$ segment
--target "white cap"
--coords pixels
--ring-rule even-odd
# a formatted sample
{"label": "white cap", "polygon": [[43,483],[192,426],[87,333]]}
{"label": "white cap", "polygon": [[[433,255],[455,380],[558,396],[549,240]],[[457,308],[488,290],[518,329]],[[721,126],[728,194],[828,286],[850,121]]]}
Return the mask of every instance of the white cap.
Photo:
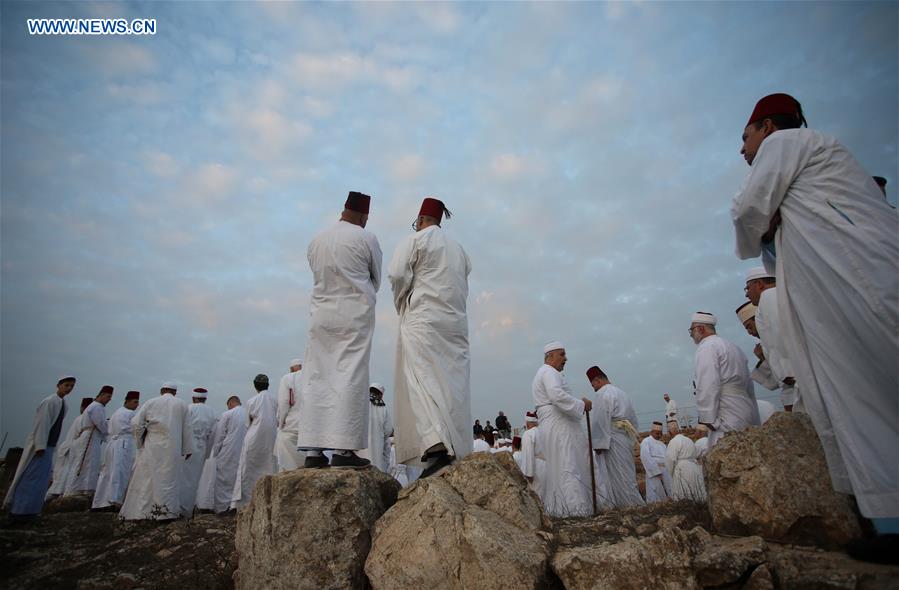
{"label": "white cap", "polygon": [[706,324],[714,326],[717,324],[717,320],[716,316],[710,313],[706,312],[695,312],[692,316],[691,323]]}
{"label": "white cap", "polygon": [[304,359],[300,358],[296,358],[291,360],[288,366],[289,368],[302,365]]}
{"label": "white cap", "polygon": [[76,380],[76,377],[70,374],[66,373],[59,377],[57,384],[58,382],[58,384],[66,380]]}
{"label": "white cap", "polygon": [[371,383],[370,388],[370,389],[373,388],[379,391],[383,395],[385,391],[385,387],[381,384],[377,383]]}
{"label": "white cap", "polygon": [[767,271],[764,267],[760,266],[758,267],[753,267],[746,271],[746,282],[757,279],[776,278],[772,274]]}
{"label": "white cap", "polygon": [[536,416],[526,416],[526,418],[525,422],[528,423],[538,423],[538,420]]}
{"label": "white cap", "polygon": [[171,389],[177,391],[177,386],[174,382],[170,381],[169,381],[162,383],[161,389]]}
{"label": "white cap", "polygon": [[199,399],[207,399],[208,393],[206,389],[197,387],[192,391],[191,397]]}
{"label": "white cap", "polygon": [[757,307],[750,302],[746,302],[738,308],[737,307],[736,313],[741,323],[744,323],[748,320],[755,317],[757,312]]}
{"label": "white cap", "polygon": [[552,341],[545,345],[543,350],[544,354],[548,353],[555,350],[564,349],[564,345],[559,341]]}

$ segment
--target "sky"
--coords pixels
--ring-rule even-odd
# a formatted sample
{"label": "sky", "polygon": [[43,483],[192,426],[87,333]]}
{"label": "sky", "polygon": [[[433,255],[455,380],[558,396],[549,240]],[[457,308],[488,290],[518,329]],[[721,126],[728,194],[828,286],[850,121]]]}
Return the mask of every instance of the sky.
{"label": "sky", "polygon": [[[547,341],[562,340],[570,358],[565,371],[574,395],[588,395],[585,369],[596,363],[633,398],[643,427],[662,416],[665,391],[691,414],[694,345],[687,332],[694,310],[717,313],[719,334],[736,342],[751,359],[753,343],[733,313],[744,300],[744,272],[760,262],[737,260],[729,206],[749,168],[740,155],[742,129],[757,99],[774,92],[789,92],[801,102],[811,128],[839,137],[870,173],[887,177],[889,200],[896,205],[899,120],[899,4],[892,2],[500,2],[430,3],[82,2],[1,2],[0,13],[0,426],[9,446],[24,444],[37,405],[65,372],[78,377],[67,424],[81,399],[109,383],[117,392],[107,411],[119,407],[128,389],[155,397],[163,381],[176,380],[182,396],[198,385],[210,390],[209,404],[221,411],[229,394],[251,397],[253,376],[265,372],[274,384],[306,347],[311,276],[305,254],[310,238],[338,217],[350,189],[373,195],[368,227],[380,240],[386,267],[426,196],[439,196],[454,214],[442,227],[467,250],[472,262],[469,303],[472,419],[492,420],[501,409],[519,426],[532,403],[531,384]],[[28,18],[156,18],[156,35],[29,36]],[[397,319],[385,275],[378,301],[370,376],[387,387],[388,406],[392,406]],[[778,401],[776,393],[759,390],[760,397]]]}

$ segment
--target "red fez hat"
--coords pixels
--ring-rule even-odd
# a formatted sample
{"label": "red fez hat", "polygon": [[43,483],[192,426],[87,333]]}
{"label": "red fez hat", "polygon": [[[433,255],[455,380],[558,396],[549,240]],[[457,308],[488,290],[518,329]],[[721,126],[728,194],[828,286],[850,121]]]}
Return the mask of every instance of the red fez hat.
{"label": "red fez hat", "polygon": [[790,95],[782,93],[776,93],[764,97],[758,101],[746,125],[748,125],[775,115],[793,115],[801,119],[801,111],[798,101]]}
{"label": "red fez hat", "polygon": [[350,191],[345,204],[345,208],[354,211],[367,215],[369,212],[371,197],[368,195],[354,191]]}
{"label": "red fez hat", "polygon": [[592,382],[593,379],[602,376],[602,371],[596,366],[591,366],[586,372],[587,380]]}
{"label": "red fez hat", "polygon": [[512,445],[515,446],[520,446],[522,441],[521,437],[517,435],[513,437],[512,441]]}
{"label": "red fez hat", "polygon": [[82,412],[94,401],[94,399],[89,397],[87,397],[82,399],[80,409],[81,413]]}
{"label": "red fez hat", "polygon": [[207,389],[200,387],[193,389],[193,392],[198,393],[208,393]]}
{"label": "red fez hat", "polygon": [[125,401],[134,400],[139,400],[141,394],[137,391],[128,391],[125,397]]}
{"label": "red fez hat", "polygon": [[424,198],[419,212],[419,216],[428,216],[436,218],[440,222],[445,211],[447,219],[451,218],[451,213],[446,208],[443,202],[435,198],[428,197]]}
{"label": "red fez hat", "polygon": [[102,386],[100,391],[99,394],[103,394],[107,393],[112,394],[114,390],[113,386],[107,385],[103,385],[105,386]]}

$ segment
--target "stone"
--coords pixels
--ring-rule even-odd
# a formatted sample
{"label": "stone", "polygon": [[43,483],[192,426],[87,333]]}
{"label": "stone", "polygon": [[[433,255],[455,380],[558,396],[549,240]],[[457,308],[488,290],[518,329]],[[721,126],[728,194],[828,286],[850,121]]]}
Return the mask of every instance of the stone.
{"label": "stone", "polygon": [[255,486],[250,504],[238,513],[235,541],[240,567],[235,574],[236,588],[241,589],[361,589],[366,587],[363,565],[371,547],[371,528],[396,500],[400,485],[395,479],[374,468],[358,469],[300,469],[262,478]]}
{"label": "stone", "polygon": [[861,536],[861,529],[848,497],[833,491],[822,448],[809,416],[799,413],[778,412],[762,426],[727,435],[715,445],[705,460],[705,475],[712,521],[716,531],[738,535],[758,535],[770,540],[835,548]]}
{"label": "stone", "polygon": [[758,565],[766,561],[766,544],[760,537],[754,536],[745,538],[731,539],[717,539],[717,543],[707,545],[704,551],[697,556],[694,562],[694,566],[699,584],[703,586],[719,586],[736,582]]}
{"label": "stone", "polygon": [[824,552],[805,549],[790,549],[769,544],[768,563],[773,572],[775,588],[788,588],[792,590],[896,590],[899,586],[899,567],[867,563],[854,560],[843,553],[830,551]]}
{"label": "stone", "polygon": [[664,528],[650,537],[638,538],[627,538],[615,544],[605,543],[594,545],[568,547],[558,550],[552,561],[552,567],[567,590],[642,590],[646,588],[657,590],[697,590],[701,588],[692,566],[693,559],[701,552],[710,539],[710,535],[702,528],[697,527],[687,532],[677,528]]}
{"label": "stone", "polygon": [[372,547],[365,565],[365,572],[373,589],[495,589],[499,579],[503,587],[522,589],[552,588],[556,583],[549,566],[551,544],[546,528],[548,524],[538,500],[530,490],[508,453],[475,453],[465,458],[439,476],[420,480],[404,490],[395,504],[375,525]]}
{"label": "stone", "polygon": [[58,496],[48,500],[44,504],[42,511],[46,514],[74,512],[81,512],[90,510],[93,497],[93,495],[77,494],[68,496]]}
{"label": "stone", "polygon": [[746,582],[742,587],[741,590],[774,590],[774,584],[772,575],[770,570],[766,565],[762,564],[755,568],[750,575]]}

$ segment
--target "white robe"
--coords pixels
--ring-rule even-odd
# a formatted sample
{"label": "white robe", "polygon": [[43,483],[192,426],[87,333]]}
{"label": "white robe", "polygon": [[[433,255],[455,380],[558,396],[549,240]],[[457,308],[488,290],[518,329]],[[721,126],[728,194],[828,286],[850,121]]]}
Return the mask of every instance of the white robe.
{"label": "white robe", "polygon": [[766,358],[765,360],[758,361],[758,363],[750,374],[751,379],[756,383],[769,390],[774,391],[780,387],[781,383],[774,375]]}
{"label": "white robe", "polygon": [[696,453],[696,459],[698,460],[704,458],[708,453],[708,436],[703,436],[694,442]]}
{"label": "white robe", "polygon": [[781,401],[784,406],[790,406],[794,404],[797,396],[797,388],[783,383],[786,378],[795,376],[783,338],[777,305],[777,287],[766,288],[761,294],[755,318],[755,322],[763,352],[773,374],[777,380],[781,393]]}
{"label": "white robe", "polygon": [[743,430],[749,426],[760,424],[758,409],[745,355],[737,346],[715,334],[703,339],[697,347],[695,355],[695,370],[694,377],[696,401],[699,422],[712,425],[715,430],[710,430],[709,437],[710,447],[727,432]]}
{"label": "white robe", "polygon": [[4,500],[3,507],[7,507],[12,501],[17,486],[21,480],[23,473],[34,456],[36,451],[53,452],[55,447],[48,448],[47,444],[50,432],[61,412],[64,420],[66,405],[63,398],[54,393],[42,400],[37,409],[33,423],[14,476]]}
{"label": "white robe", "polygon": [[472,452],[490,452],[491,448],[485,440],[481,439],[475,439],[473,442],[473,447]]}
{"label": "white robe", "polygon": [[740,192],[735,197],[731,211],[737,237],[737,255],[743,260],[761,255],[761,238],[777,210],[783,220],[775,235],[776,263],[767,255],[765,264],[777,277],[779,319],[800,391],[798,403],[809,413],[824,449],[835,490],[855,495],[862,514],[870,518],[899,517],[899,370],[899,219],[867,171],[834,138],[806,129],[776,131],[763,141]]}
{"label": "white robe", "polygon": [[205,463],[211,449],[215,426],[218,420],[218,416],[215,411],[205,403],[191,403],[188,408],[189,419],[192,441],[193,452],[190,457],[181,464],[181,479],[180,490],[183,514],[192,514],[195,503],[199,483]]}
{"label": "white robe", "polygon": [[677,412],[677,407],[676,403],[673,399],[669,399],[666,403],[666,407],[665,416],[666,422],[671,421],[678,421]]}
{"label": "white robe", "polygon": [[585,402],[572,396],[563,375],[553,367],[545,364],[538,369],[532,385],[533,395],[539,420],[541,441],[546,462],[546,480],[544,502],[547,513],[553,516],[590,516],[593,510],[592,491],[587,438],[582,426]]}
{"label": "white robe", "polygon": [[94,400],[84,411],[81,422],[81,431],[71,446],[71,451],[73,455],[73,477],[66,487],[65,495],[70,495],[94,492],[97,486],[101,464],[101,445],[108,433],[108,423],[104,405]]}
{"label": "white robe", "polygon": [[669,498],[672,490],[672,483],[665,463],[666,451],[666,445],[661,440],[657,440],[647,435],[640,444],[640,459],[645,472],[646,503],[659,502]]}
{"label": "white robe", "polygon": [[195,500],[196,507],[200,510],[214,511],[215,505],[215,490],[217,459],[216,460],[215,444],[220,438],[220,434],[222,426],[221,420],[218,416],[216,423],[212,431],[210,442],[208,448],[208,456],[204,462],[200,479],[197,486],[197,492]]}
{"label": "white robe", "polygon": [[540,428],[537,426],[526,430],[522,436],[522,473],[529,479],[529,487],[543,500],[546,492],[545,488],[546,482],[546,465],[542,447],[540,443]]}
{"label": "white robe", "polygon": [[593,410],[591,414],[591,423],[594,449],[604,451],[595,456],[601,472],[608,478],[605,487],[608,494],[603,503],[616,507],[639,505],[645,504],[637,484],[634,457],[634,448],[637,441],[620,422],[627,420],[636,432],[639,427],[637,416],[633,405],[628,395],[621,389],[611,384],[607,384],[595,392],[593,399]]}
{"label": "white robe", "polygon": [[451,455],[461,458],[472,452],[470,400],[470,358],[467,311],[468,279],[471,269],[469,258],[462,247],[437,226],[431,226],[406,237],[397,247],[389,267],[389,275],[399,322],[395,377],[396,452],[398,462],[418,465],[425,451],[435,445],[442,443]]}
{"label": "white robe", "polygon": [[248,424],[246,410],[242,405],[225,411],[219,421],[212,453],[216,459],[215,464],[216,471],[214,481],[213,504],[215,512],[223,512],[228,510],[230,506],[237,476],[237,472]]}
{"label": "white robe", "polygon": [[703,502],[707,499],[707,495],[703,477],[703,471],[696,461],[696,449],[693,441],[682,434],[677,434],[669,441],[665,456],[666,469],[670,473],[672,484],[672,498],[676,500],[687,499]]}
{"label": "white robe", "polygon": [[757,400],[757,408],[758,408],[760,424],[764,424],[768,419],[776,413],[776,409],[773,404],[772,404],[766,400]]}
{"label": "white robe", "polygon": [[98,479],[97,488],[93,499],[92,508],[104,508],[114,504],[120,505],[124,499],[132,471],[135,453],[134,438],[131,427],[131,420],[136,413],[132,410],[120,406],[109,419],[109,436],[104,449],[104,458]]}
{"label": "white robe", "polygon": [[247,429],[242,448],[233,490],[231,508],[241,508],[247,505],[251,499],[254,486],[261,477],[274,474],[277,470],[274,454],[274,446],[277,433],[277,400],[274,394],[265,389],[253,397],[246,403],[247,415]]}
{"label": "white robe", "polygon": [[81,423],[82,413],[75,417],[68,430],[65,436],[57,446],[54,458],[52,477],[52,482],[46,494],[47,498],[59,496],[63,494],[70,483],[74,474],[73,460],[74,454],[71,450],[73,444],[81,430]]}
{"label": "white robe", "polygon": [[393,431],[393,426],[387,406],[371,404],[369,418],[368,447],[359,453],[359,457],[368,458],[373,466],[386,473],[389,471],[390,453],[389,437]]}
{"label": "white robe", "polygon": [[407,474],[407,465],[400,463],[401,464],[396,464],[395,446],[390,444],[390,460],[388,473],[398,481],[402,487],[407,487],[410,483]]}
{"label": "white robe", "polygon": [[307,256],[314,280],[310,306],[310,323],[301,381],[297,446],[303,450],[315,448],[353,450],[365,448],[367,441],[369,395],[369,363],[375,320],[376,294],[380,285],[382,254],[376,236],[362,228],[347,222],[339,221],[314,237],[309,246]]}
{"label": "white robe", "polygon": [[305,459],[305,453],[297,450],[297,431],[299,420],[299,404],[301,371],[284,374],[280,380],[277,397],[277,419],[278,429],[274,451],[279,472],[292,470],[303,467]]}
{"label": "white robe", "polygon": [[119,516],[125,520],[164,520],[179,517],[182,511],[180,494],[181,468],[185,456],[192,453],[192,434],[187,403],[169,393],[165,393],[142,404],[131,421],[137,452],[133,474]]}

